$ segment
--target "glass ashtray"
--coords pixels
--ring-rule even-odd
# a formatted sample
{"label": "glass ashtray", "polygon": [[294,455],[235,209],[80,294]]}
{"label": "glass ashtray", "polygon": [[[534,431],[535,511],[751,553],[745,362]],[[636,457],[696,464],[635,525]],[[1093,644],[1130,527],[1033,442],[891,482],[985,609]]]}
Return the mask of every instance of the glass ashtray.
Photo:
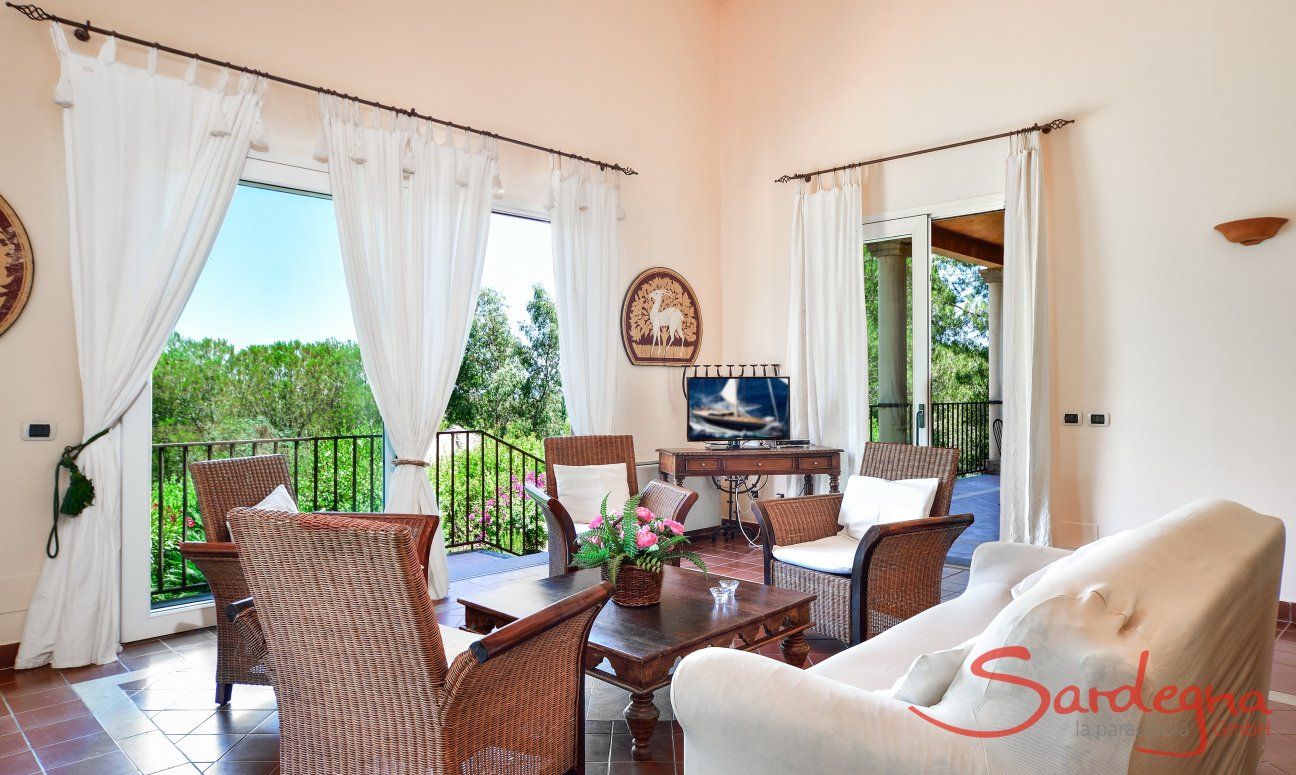
{"label": "glass ashtray", "polygon": [[718,585],[717,587],[711,587],[710,591],[716,604],[727,604],[732,598],[732,593],[727,589]]}

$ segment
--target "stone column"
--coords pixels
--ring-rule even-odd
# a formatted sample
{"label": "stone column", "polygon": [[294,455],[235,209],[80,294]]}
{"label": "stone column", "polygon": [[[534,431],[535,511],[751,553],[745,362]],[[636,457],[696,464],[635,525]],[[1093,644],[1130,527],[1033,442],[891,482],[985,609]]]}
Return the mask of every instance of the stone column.
{"label": "stone column", "polygon": [[909,367],[907,355],[909,324],[907,313],[907,282],[909,271],[907,261],[910,257],[912,244],[907,238],[868,244],[869,251],[878,262],[877,311],[879,434],[878,441],[907,442],[911,440],[908,386]]}
{"label": "stone column", "polygon": [[[1003,268],[988,268],[981,269],[981,277],[987,284],[989,293],[988,308],[988,323],[989,399],[993,401],[1003,401],[1002,382],[1002,333],[1003,299],[1002,290]],[[986,465],[987,472],[998,473],[1000,466],[1001,451],[996,445],[994,431],[995,422],[1002,419],[1002,405],[992,404],[989,408],[989,453]]]}

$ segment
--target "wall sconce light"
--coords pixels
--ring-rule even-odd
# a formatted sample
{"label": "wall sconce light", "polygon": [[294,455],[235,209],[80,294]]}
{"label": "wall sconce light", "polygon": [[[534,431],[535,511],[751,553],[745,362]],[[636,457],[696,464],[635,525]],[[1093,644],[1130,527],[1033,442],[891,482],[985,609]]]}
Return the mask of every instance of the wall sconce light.
{"label": "wall sconce light", "polygon": [[1288,219],[1277,217],[1261,217],[1231,221],[1214,226],[1229,241],[1247,246],[1256,245],[1274,236]]}

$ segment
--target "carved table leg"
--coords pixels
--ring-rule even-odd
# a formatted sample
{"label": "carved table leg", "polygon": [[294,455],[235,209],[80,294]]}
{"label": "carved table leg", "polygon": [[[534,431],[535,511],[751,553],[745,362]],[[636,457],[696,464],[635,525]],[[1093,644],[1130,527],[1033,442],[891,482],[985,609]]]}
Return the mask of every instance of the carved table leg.
{"label": "carved table leg", "polygon": [[484,635],[490,633],[496,626],[496,622],[492,616],[482,611],[469,607],[465,608],[465,620],[464,629],[471,632]]}
{"label": "carved table leg", "polygon": [[803,488],[802,495],[812,495],[814,492],[814,476],[811,474],[805,474],[803,477]]}
{"label": "carved table leg", "polygon": [[660,480],[664,482],[669,482],[669,473],[663,470],[659,470],[659,476]]}
{"label": "carved table leg", "polygon": [[685,476],[681,474],[676,473],[674,477],[674,483],[678,486],[683,486],[685,481]]}
{"label": "carved table leg", "polygon": [[839,493],[839,474],[831,474],[829,477],[829,493]]}
{"label": "carved table leg", "polygon": [[649,745],[659,719],[659,712],[653,701],[653,692],[631,693],[631,701],[623,714],[633,737],[632,748],[632,755],[635,760],[649,760]]}
{"label": "carved table leg", "polygon": [[783,639],[780,645],[780,649],[786,662],[793,667],[804,668],[809,654],[809,647],[803,631]]}

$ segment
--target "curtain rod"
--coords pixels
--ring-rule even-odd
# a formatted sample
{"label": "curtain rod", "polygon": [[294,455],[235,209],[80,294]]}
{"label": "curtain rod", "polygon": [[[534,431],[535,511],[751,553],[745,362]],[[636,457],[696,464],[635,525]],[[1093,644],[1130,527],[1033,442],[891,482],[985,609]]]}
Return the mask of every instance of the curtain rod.
{"label": "curtain rod", "polygon": [[421,119],[450,128],[461,130],[515,145],[593,164],[605,170],[615,170],[627,175],[638,175],[634,169],[622,165],[598,160],[525,141],[422,114],[411,108],[401,108],[346,94],[327,88],[306,83],[161,44],[92,25],[89,20],[82,23],[54,15],[33,4],[17,4],[7,1],[5,5],[16,10],[32,21],[51,21],[75,28],[74,36],[81,41],[89,41],[91,32],[159,50],[185,58],[194,59],[235,71],[259,76],[271,81],[306,90],[347,99],[371,107]]}
{"label": "curtain rod", "polygon": [[812,176],[867,166],[871,165],[979,143],[1008,137],[1033,131],[1039,131],[1046,134],[1076,122],[1071,119],[1058,119],[1042,124],[1035,124],[1029,127],[958,142],[865,161],[857,162],[811,172],[789,174],[776,179],[776,184],[802,179],[808,182]]}

